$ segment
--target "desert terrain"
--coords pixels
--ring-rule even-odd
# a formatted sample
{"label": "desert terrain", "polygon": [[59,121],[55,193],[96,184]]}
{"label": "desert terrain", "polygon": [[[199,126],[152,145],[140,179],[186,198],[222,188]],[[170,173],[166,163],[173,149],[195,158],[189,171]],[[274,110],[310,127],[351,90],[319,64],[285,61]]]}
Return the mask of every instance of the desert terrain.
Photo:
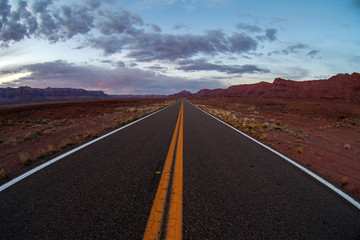
{"label": "desert terrain", "polygon": [[189,100],[206,111],[228,123],[301,164],[309,169],[318,173],[331,182],[360,198],[360,108],[358,104],[345,101],[327,100],[312,100],[248,98],[190,98]]}
{"label": "desert terrain", "polygon": [[174,102],[173,99],[156,98],[158,99],[130,99],[108,100],[84,100],[57,102],[39,103],[16,105],[0,106],[0,184],[5,182],[32,168],[69,150],[84,143],[131,122],[150,113],[160,109]]}
{"label": "desert terrain", "polygon": [[[254,98],[188,98],[188,100],[215,116],[225,121],[244,132],[321,175],[326,179],[345,189],[360,198],[360,105],[338,100],[309,100]],[[162,97],[152,99],[86,100],[40,103],[4,106],[0,107],[0,184],[5,182],[34,167],[71,149],[172,103],[176,100]]]}

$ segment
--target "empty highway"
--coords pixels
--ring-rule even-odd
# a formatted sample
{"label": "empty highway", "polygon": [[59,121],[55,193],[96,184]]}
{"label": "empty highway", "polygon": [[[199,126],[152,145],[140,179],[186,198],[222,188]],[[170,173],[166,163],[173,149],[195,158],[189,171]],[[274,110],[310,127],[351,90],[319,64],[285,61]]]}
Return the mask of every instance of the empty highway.
{"label": "empty highway", "polygon": [[360,239],[360,209],[314,178],[288,162],[278,155],[258,144],[195,107],[187,101],[179,101],[173,105],[87,146],[82,148],[0,191],[0,239],[210,239]]}

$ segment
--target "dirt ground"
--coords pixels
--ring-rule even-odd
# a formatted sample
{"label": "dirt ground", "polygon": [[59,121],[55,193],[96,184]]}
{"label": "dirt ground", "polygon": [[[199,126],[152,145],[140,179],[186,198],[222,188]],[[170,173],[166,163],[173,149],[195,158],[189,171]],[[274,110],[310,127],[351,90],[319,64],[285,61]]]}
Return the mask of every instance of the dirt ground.
{"label": "dirt ground", "polygon": [[329,101],[323,100],[313,101],[278,99],[251,99],[229,98],[197,98],[199,99],[188,99],[210,113],[218,117],[251,136],[316,172],[337,185],[342,187],[356,196],[360,198],[360,105],[337,101]]}
{"label": "dirt ground", "polygon": [[124,125],[139,118],[166,106],[175,101],[171,99],[162,99],[130,99],[108,100],[85,100],[69,102],[53,102],[22,105],[13,105],[0,107],[0,184],[5,182],[41,163],[50,159],[62,153]]}

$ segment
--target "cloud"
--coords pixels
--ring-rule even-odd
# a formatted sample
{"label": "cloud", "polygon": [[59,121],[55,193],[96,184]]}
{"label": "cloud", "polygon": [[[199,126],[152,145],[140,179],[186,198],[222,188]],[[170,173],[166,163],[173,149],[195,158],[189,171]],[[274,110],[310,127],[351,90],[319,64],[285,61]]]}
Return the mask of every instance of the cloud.
{"label": "cloud", "polygon": [[21,40],[30,35],[34,33],[37,28],[37,21],[26,8],[27,8],[27,3],[24,1],[19,1],[17,7],[14,11],[11,11],[11,7],[8,1],[2,0],[0,3],[0,45],[3,47],[8,47],[9,43],[13,41],[16,42]]}
{"label": "cloud", "polygon": [[165,73],[168,69],[168,68],[160,66],[161,65],[157,64],[154,65],[146,68],[151,70],[153,71],[157,71]]}
{"label": "cloud", "polygon": [[182,70],[186,72],[199,71],[214,71],[221,72],[229,74],[242,74],[247,73],[249,74],[262,72],[263,73],[267,73],[271,72],[267,69],[263,69],[258,67],[254,65],[222,65],[210,63],[208,62],[204,59],[200,59],[196,60],[186,60],[180,61],[177,63],[181,66],[176,69],[181,70]]}
{"label": "cloud", "polygon": [[154,24],[149,24],[149,25],[154,32],[162,32],[162,30],[158,25]]}
{"label": "cloud", "polygon": [[[78,34],[87,34],[94,26],[94,22],[95,18],[91,8],[84,5],[79,5],[75,4],[69,5],[62,5],[59,7],[55,7],[52,0],[35,0],[30,7],[26,1],[20,0],[17,5],[11,7],[8,0],[2,0],[0,4],[0,43],[2,47],[6,47],[13,42],[17,42],[27,38],[35,37],[48,39],[52,43],[69,39]],[[94,3],[97,1],[92,1],[91,7],[98,6]]]}
{"label": "cloud", "polygon": [[271,42],[275,41],[276,39],[277,41],[277,35],[276,37],[277,31],[277,29],[271,28],[265,30],[265,35],[263,36],[257,36],[257,38],[259,41],[263,41],[267,40]]}
{"label": "cloud", "polygon": [[87,7],[77,5],[71,6],[63,5],[60,9],[60,14],[54,16],[57,21],[57,25],[60,25],[61,29],[60,34],[61,38],[65,39],[69,39],[78,34],[85,34],[89,32],[94,26],[93,21],[94,23],[94,17],[91,12]]}
{"label": "cloud", "polygon": [[[34,0],[30,9],[25,1],[20,1],[17,9],[11,7],[6,0],[1,0],[1,19],[0,43],[4,48],[13,42],[20,41],[27,37],[31,37],[46,39],[52,43],[68,40],[78,35],[83,36],[79,48],[90,47],[101,50],[107,55],[120,52],[126,50],[127,56],[137,61],[145,62],[157,60],[173,61],[179,59],[192,57],[198,55],[211,55],[233,53],[237,54],[250,53],[256,50],[258,46],[258,40],[244,33],[225,34],[222,30],[209,30],[201,34],[162,34],[160,27],[154,24],[145,24],[140,16],[123,9],[112,10],[111,8],[101,7],[101,1],[95,0],[83,0],[82,4],[56,4],[51,0]],[[266,35],[271,40],[276,39],[276,29],[268,29]],[[254,26],[247,25],[245,27],[254,31]],[[186,25],[176,24],[176,28],[182,28]],[[149,26],[153,31],[146,31],[145,26]]]}
{"label": "cloud", "polygon": [[308,75],[309,77],[309,71],[301,67],[297,66],[298,67],[290,67],[285,69],[285,72],[277,74],[282,78],[297,80],[300,80],[306,78]]}
{"label": "cloud", "polygon": [[252,32],[261,32],[262,30],[261,28],[255,25],[250,25],[242,23],[240,23],[235,26],[239,29],[247,30],[245,31]]}
{"label": "cloud", "polygon": [[233,33],[235,34],[229,36],[220,30],[213,30],[207,31],[202,35],[188,34],[177,35],[143,32],[139,32],[135,35],[109,36],[101,36],[97,38],[88,38],[89,45],[94,48],[102,49],[105,54],[111,54],[125,50],[130,51],[126,56],[141,62],[148,62],[156,60],[161,60],[174,61],[181,58],[189,58],[198,54],[213,55],[220,53],[247,53],[256,50],[258,43],[256,40],[245,34]]}
{"label": "cloud", "polygon": [[139,30],[134,27],[134,25],[143,26],[143,20],[137,15],[128,11],[121,9],[117,10],[119,11],[113,12],[109,10],[98,11],[99,14],[97,24],[96,22],[96,27],[99,32],[105,35],[117,34],[121,34],[123,33],[132,35],[136,34]]}
{"label": "cloud", "polygon": [[103,1],[104,0],[83,0],[87,6],[91,7],[92,9],[96,9],[100,7]]}
{"label": "cloud", "polygon": [[277,30],[273,28],[268,28],[270,29],[266,29],[266,35],[265,33],[266,38],[270,41],[274,41],[277,40],[277,35],[276,37],[277,31]]}
{"label": "cloud", "polygon": [[319,50],[312,50],[306,54],[308,55],[307,56],[311,57],[309,58],[314,58],[319,52]]}
{"label": "cloud", "polygon": [[221,82],[214,80],[210,81],[196,80],[191,80],[175,77],[171,77],[151,71],[146,71],[138,69],[124,67],[113,69],[108,69],[92,66],[80,66],[60,60],[56,61],[26,65],[11,69],[3,69],[2,72],[10,73],[31,72],[31,75],[12,82],[13,83],[0,84],[0,88],[10,86],[15,87],[27,85],[27,86],[44,88],[49,86],[52,87],[66,87],[104,90],[110,94],[166,94],[175,93],[185,89],[194,92],[204,88],[214,88],[225,87]]}
{"label": "cloud", "polygon": [[276,50],[268,53],[269,57],[270,56],[273,54],[280,54],[289,55],[291,53],[296,53],[300,50],[307,49],[308,47],[308,45],[303,43],[297,43],[290,46],[285,49],[281,50]]}
{"label": "cloud", "polygon": [[186,25],[179,23],[177,23],[173,25],[173,30],[178,30],[182,29],[189,30],[189,27]]}
{"label": "cloud", "polygon": [[32,10],[36,13],[42,13],[46,12],[48,7],[53,4],[53,1],[51,0],[35,0],[32,6]]}
{"label": "cloud", "polygon": [[119,68],[125,67],[127,65],[122,61],[118,61],[106,60],[102,60],[99,62],[110,64],[112,66]]}

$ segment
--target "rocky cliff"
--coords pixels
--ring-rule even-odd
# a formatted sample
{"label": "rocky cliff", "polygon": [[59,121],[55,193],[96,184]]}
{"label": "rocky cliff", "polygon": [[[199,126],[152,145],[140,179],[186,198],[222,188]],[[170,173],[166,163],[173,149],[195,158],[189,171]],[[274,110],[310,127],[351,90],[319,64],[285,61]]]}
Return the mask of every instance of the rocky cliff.
{"label": "rocky cliff", "polygon": [[287,98],[310,99],[342,99],[356,102],[360,102],[360,73],[354,73],[352,74],[339,74],[328,79],[322,80],[298,81],[288,80],[277,78],[272,83],[262,82],[254,84],[238,85],[230,87],[226,89],[217,89],[211,90],[207,89],[203,89],[194,94],[190,95],[193,97],[228,97],[261,98]]}
{"label": "rocky cliff", "polygon": [[55,100],[75,99],[86,98],[105,98],[109,96],[102,91],[88,91],[83,89],[61,88],[49,88],[43,89],[27,87],[11,88],[0,88],[0,103],[6,104],[11,103],[34,102],[40,101]]}

